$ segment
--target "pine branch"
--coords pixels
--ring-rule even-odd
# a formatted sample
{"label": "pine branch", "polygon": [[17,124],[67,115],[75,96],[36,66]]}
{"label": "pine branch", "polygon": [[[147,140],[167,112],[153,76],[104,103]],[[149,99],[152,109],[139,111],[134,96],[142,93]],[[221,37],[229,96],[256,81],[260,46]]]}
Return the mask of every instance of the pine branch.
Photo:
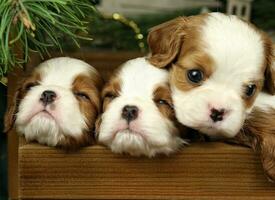
{"label": "pine branch", "polygon": [[[88,0],[1,0],[0,5],[0,79],[16,66],[20,66],[28,61],[30,51],[38,52],[42,56],[49,53],[49,48],[58,47],[62,52],[62,39],[64,36],[69,37],[76,46],[79,46],[78,39],[91,40],[88,36],[86,28],[87,24],[85,20],[90,14],[95,15],[96,11],[92,3]],[[22,47],[24,57],[22,58],[15,54],[14,50],[16,45]]]}

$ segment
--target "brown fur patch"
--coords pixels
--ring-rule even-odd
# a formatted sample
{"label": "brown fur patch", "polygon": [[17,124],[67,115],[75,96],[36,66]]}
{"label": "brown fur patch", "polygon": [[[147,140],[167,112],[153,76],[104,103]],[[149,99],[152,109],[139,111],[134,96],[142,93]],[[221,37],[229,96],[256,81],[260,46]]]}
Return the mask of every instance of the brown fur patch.
{"label": "brown fur patch", "polygon": [[272,42],[270,38],[265,34],[261,34],[263,35],[262,39],[263,38],[265,50],[265,60],[263,69],[264,69],[265,80],[264,85],[264,90],[265,90],[271,94],[274,95],[275,93],[275,54],[274,56],[275,49],[274,44],[272,47]]}
{"label": "brown fur patch", "polygon": [[[103,84],[102,79],[98,76],[94,74],[92,76],[80,75],[76,77],[74,81],[72,86],[72,90],[76,97],[79,103],[80,111],[84,114],[86,123],[88,127],[88,130],[82,134],[80,138],[76,138],[68,137],[63,141],[61,145],[65,147],[68,146],[68,148],[74,148],[75,145],[77,147],[86,145],[91,144],[90,139],[94,138],[93,131],[95,127],[94,127],[97,117],[101,111],[101,105],[100,90]],[[88,99],[82,98],[77,95],[78,93],[82,93],[88,96],[90,98]]]}
{"label": "brown fur patch", "polygon": [[275,123],[275,109],[271,109],[267,111],[263,111],[258,109],[254,109],[253,111],[246,120],[242,129],[239,134],[235,137],[233,142],[236,143],[251,147],[255,151],[260,154],[261,159],[264,171],[267,176],[270,180],[275,181]]}
{"label": "brown fur patch", "polygon": [[264,47],[264,56],[265,54],[264,60],[262,66],[262,73],[263,73],[265,78],[264,82],[263,89],[264,90],[271,94],[275,94],[275,58],[274,51],[275,53],[275,48],[271,39],[267,34],[259,29],[253,24],[249,22],[245,21],[244,22],[248,24],[250,28],[254,29],[257,33],[261,35],[261,37]]}
{"label": "brown fur patch", "polygon": [[[173,107],[173,104],[171,96],[171,91],[168,85],[166,86],[158,86],[155,90],[153,94],[153,99],[156,104],[156,105],[163,116],[171,120],[175,120],[175,115]],[[157,103],[161,100],[163,100],[168,103],[167,104],[163,104]]]}
{"label": "brown fur patch", "polygon": [[[172,100],[170,87],[167,85],[163,85],[156,87],[156,88],[153,93],[153,99],[161,114],[172,122],[176,128],[171,128],[170,133],[177,134],[175,133],[179,133],[179,134],[182,138],[187,139],[188,131],[189,133],[189,128],[186,127],[177,121],[174,110]],[[158,101],[161,100],[165,100],[168,104],[169,105],[163,104],[159,104]]]}
{"label": "brown fur patch", "polygon": [[199,39],[199,27],[204,23],[203,18],[204,20],[205,15],[198,15],[200,16],[183,17],[179,17],[154,27],[150,30],[147,41],[150,49],[151,50],[151,54],[148,59],[150,63],[156,66],[161,68],[166,67],[174,61],[180,55],[184,54],[184,51],[195,50],[194,47],[198,47]]}
{"label": "brown fur patch", "polygon": [[66,136],[64,135],[63,141],[62,139],[57,145],[57,147],[65,150],[69,152],[74,151],[75,151],[81,147],[88,146],[96,143],[95,140],[95,136],[90,132],[92,131],[88,130],[82,132],[81,137],[75,138],[76,137]]}
{"label": "brown fur patch", "polygon": [[[200,51],[192,52],[194,51],[190,51],[186,53],[185,54],[185,55],[180,58],[179,59],[176,64],[172,64],[172,67],[170,75],[170,79],[171,83],[177,87],[179,89],[183,91],[187,91],[200,85],[211,76],[215,69],[214,68],[214,61],[206,54]],[[190,69],[198,69],[202,71],[203,73],[203,80],[199,84],[195,84],[188,80],[187,74],[188,70],[192,70]]]}
{"label": "brown fur patch", "polygon": [[14,123],[16,119],[16,114],[18,111],[18,107],[20,103],[20,102],[26,95],[31,86],[36,86],[41,79],[41,78],[39,73],[36,72],[31,75],[25,77],[19,85],[20,85],[14,95],[13,100],[10,106],[7,110],[5,114],[4,121],[4,132],[7,133],[13,128]]}
{"label": "brown fur patch", "polygon": [[258,80],[260,81],[256,81],[252,83],[256,85],[256,90],[254,94],[252,95],[254,96],[248,97],[245,95],[246,85],[244,85],[243,93],[242,97],[244,104],[246,108],[250,108],[253,104],[259,92],[261,91],[263,83],[263,80]]}
{"label": "brown fur patch", "polygon": [[112,100],[119,95],[121,89],[120,84],[120,80],[114,76],[113,76],[108,83],[104,86],[101,97],[102,97],[103,101],[103,113],[107,108],[107,107]]}

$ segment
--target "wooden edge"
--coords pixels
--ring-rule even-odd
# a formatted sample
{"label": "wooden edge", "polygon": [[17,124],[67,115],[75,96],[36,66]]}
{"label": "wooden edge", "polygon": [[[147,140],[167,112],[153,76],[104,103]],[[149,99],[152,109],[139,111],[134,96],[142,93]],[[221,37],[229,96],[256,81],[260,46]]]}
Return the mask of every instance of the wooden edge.
{"label": "wooden edge", "polygon": [[18,182],[19,184],[18,173],[18,137],[16,131],[13,130],[9,132],[8,137],[8,189],[9,199],[18,199],[19,197],[18,190],[19,192]]}
{"label": "wooden edge", "polygon": [[274,199],[275,192],[273,183],[268,182],[264,176],[258,155],[254,153],[251,149],[240,146],[226,144],[218,142],[212,143],[195,143],[170,156],[158,156],[150,159],[146,157],[134,157],[127,155],[114,154],[107,147],[96,145],[83,148],[76,152],[64,152],[63,150],[40,145],[36,143],[30,143],[20,146],[19,154],[20,174],[20,194],[22,199],[147,199],[258,199]]}
{"label": "wooden edge", "polygon": [[[9,198],[12,199],[18,199],[18,182],[19,184],[18,175],[18,137],[16,132],[13,128],[8,134],[8,186],[8,190]],[[8,78],[8,107],[10,106],[13,100],[13,97],[16,91],[18,82],[20,78],[23,74],[23,70],[19,68],[18,68],[13,71],[13,72],[9,73]]]}

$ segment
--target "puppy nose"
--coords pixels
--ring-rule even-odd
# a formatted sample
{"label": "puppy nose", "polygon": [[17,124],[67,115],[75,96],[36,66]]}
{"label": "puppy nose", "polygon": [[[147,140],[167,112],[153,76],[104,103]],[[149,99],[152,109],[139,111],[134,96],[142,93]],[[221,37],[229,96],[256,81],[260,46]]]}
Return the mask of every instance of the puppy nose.
{"label": "puppy nose", "polygon": [[122,118],[123,118],[129,122],[136,119],[138,115],[138,111],[139,111],[137,107],[135,106],[129,105],[125,105],[127,106],[123,107],[122,112]]}
{"label": "puppy nose", "polygon": [[211,110],[210,118],[211,118],[213,122],[221,121],[223,120],[224,112],[225,114],[225,109],[218,109],[220,110],[213,108]]}
{"label": "puppy nose", "polygon": [[51,103],[55,100],[56,96],[57,96],[55,92],[50,90],[48,90],[44,91],[41,95],[40,100],[44,105],[47,105]]}

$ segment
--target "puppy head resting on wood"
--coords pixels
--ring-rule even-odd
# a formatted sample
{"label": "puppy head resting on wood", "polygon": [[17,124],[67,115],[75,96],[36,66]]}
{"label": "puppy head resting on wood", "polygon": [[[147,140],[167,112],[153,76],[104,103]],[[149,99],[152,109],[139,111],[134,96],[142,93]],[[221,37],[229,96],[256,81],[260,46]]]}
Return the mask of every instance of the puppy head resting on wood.
{"label": "puppy head resting on wood", "polygon": [[95,122],[101,106],[100,95],[100,91],[103,83],[101,78],[96,70],[88,64],[80,60],[66,57],[60,57],[51,59],[44,62],[34,69],[30,76],[27,77],[20,86],[15,95],[12,104],[8,110],[5,117],[5,131],[8,132],[12,127],[14,123],[17,130],[20,134],[24,135],[27,141],[34,141],[51,146],[59,146],[68,149],[72,149],[89,144],[93,141],[93,131]]}
{"label": "puppy head resting on wood", "polygon": [[180,17],[155,27],[149,32],[148,39],[148,43],[151,53],[148,59],[150,63],[160,68],[170,68],[170,81],[176,116],[181,123],[207,134],[212,137],[234,137],[239,131],[242,126],[247,114],[251,112],[255,99],[258,94],[263,88],[269,93],[274,94],[275,90],[274,81],[274,70],[271,66],[272,48],[271,40],[263,33],[250,24],[243,21],[234,16],[229,16],[219,13],[212,13],[195,16],[187,17]]}
{"label": "puppy head resting on wood", "polygon": [[110,147],[113,152],[118,153],[127,153],[134,156],[144,155],[149,157],[153,157],[157,154],[168,154],[176,150],[185,143],[179,136],[179,129],[176,124],[168,80],[168,71],[156,68],[149,64],[145,58],[138,58],[126,62],[111,78],[104,88],[102,93],[103,103],[103,113],[98,120],[96,129],[98,141]]}

